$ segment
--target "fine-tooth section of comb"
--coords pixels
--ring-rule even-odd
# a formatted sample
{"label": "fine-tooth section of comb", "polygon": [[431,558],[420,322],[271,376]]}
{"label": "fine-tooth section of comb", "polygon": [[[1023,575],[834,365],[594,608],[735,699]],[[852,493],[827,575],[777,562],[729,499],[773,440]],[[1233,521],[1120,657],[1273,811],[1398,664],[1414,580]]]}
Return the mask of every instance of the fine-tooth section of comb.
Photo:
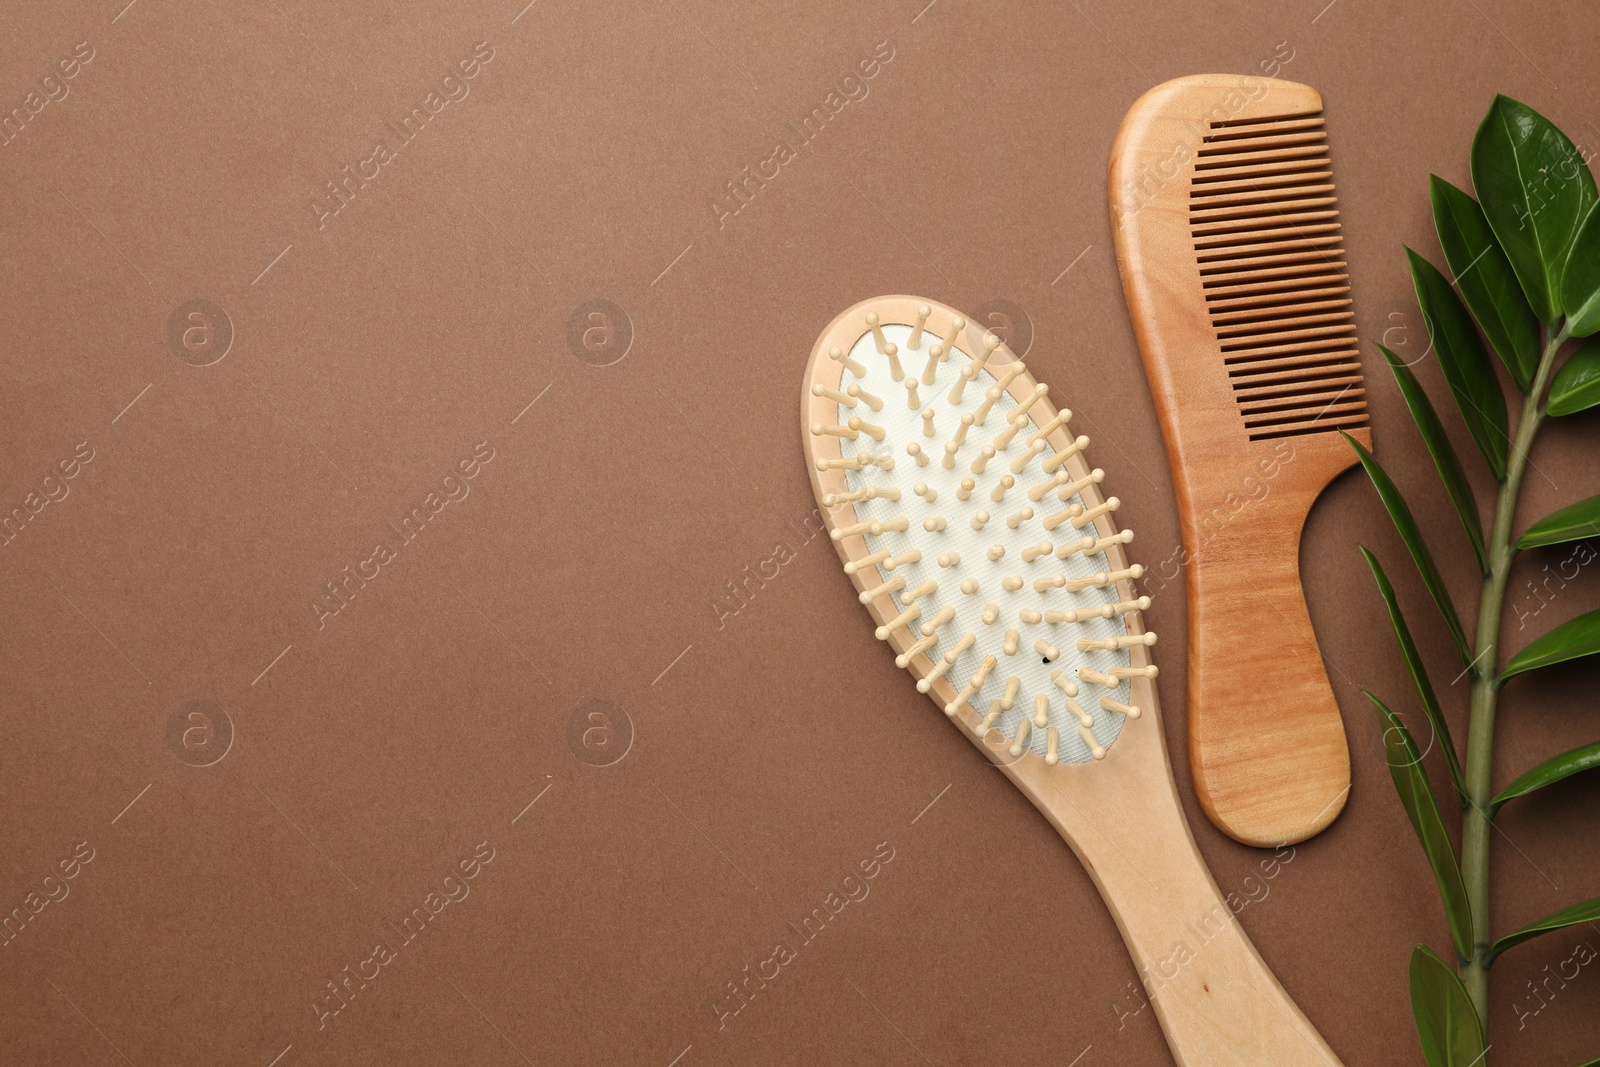
{"label": "fine-tooth section of comb", "polygon": [[1366,404],[1323,119],[1321,113],[1267,116],[1240,121],[1213,120],[1196,154],[1189,196],[1189,224],[1205,302],[1244,426],[1252,441],[1365,425]]}
{"label": "fine-tooth section of comb", "polygon": [[1341,432],[1370,445],[1365,393],[1321,96],[1308,86],[1262,78],[1199,74],[1157,86],[1131,108],[1115,143],[1109,177],[1119,269],[1171,465],[1183,538],[1189,619],[1189,751],[1197,795],[1214,824],[1243,843],[1269,847],[1303,840],[1327,826],[1341,812],[1351,783],[1345,733],[1307,613],[1297,565],[1301,530],[1311,505],[1329,481],[1356,461]]}
{"label": "fine-tooth section of comb", "polygon": [[[889,646],[894,661],[935,706],[1021,790],[1079,855],[1118,924],[1179,1067],[1338,1067],[1338,1061],[1261,961],[1207,871],[1188,829],[1167,758],[1151,652],[1157,638],[1142,622],[1152,600],[1135,589],[1145,570],[1126,556],[1133,532],[1113,524],[1122,502],[1101,489],[1119,484],[1117,472],[1089,466],[1093,442],[1074,431],[1072,416],[996,338],[982,334],[948,306],[890,295],[850,307],[828,326],[813,349],[801,398],[801,433],[813,490],[855,596],[870,614],[870,629],[841,613],[839,620]],[[852,700],[847,735],[856,733],[879,696]],[[1206,939],[1175,968],[1175,948],[1199,933]],[[829,674],[832,691],[847,693],[852,681]],[[904,722],[899,708],[881,708],[888,721]]]}

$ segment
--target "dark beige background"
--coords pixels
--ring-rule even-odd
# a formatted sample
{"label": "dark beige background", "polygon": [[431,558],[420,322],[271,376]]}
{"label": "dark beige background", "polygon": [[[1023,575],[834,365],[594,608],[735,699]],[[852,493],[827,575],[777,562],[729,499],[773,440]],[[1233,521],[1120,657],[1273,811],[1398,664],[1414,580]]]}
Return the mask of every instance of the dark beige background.
{"label": "dark beige background", "polygon": [[[1259,72],[1268,59],[1324,93],[1363,339],[1425,352],[1399,245],[1436,253],[1424,187],[1430,170],[1464,184],[1471,132],[1497,89],[1534,104],[1587,146],[1600,146],[1593,6],[1479,0],[1249,4],[781,4],[488,2],[226,5],[103,0],[8,7],[0,52],[0,105],[10,110],[84,40],[95,56],[0,154],[1,512],[18,507],[81,441],[95,456],[1,553],[0,912],[21,907],[82,841],[94,856],[0,953],[0,1060],[8,1064],[833,1063],[1167,1064],[1151,1011],[1131,1015],[1134,971],[1087,877],[1041,817],[894,671],[824,542],[804,540],[811,500],[794,427],[798,380],[813,337],[844,306],[878,292],[920,293],[968,310],[1007,299],[1032,322],[1031,366],[1083,415],[1148,564],[1178,539],[1164,456],[1116,278],[1103,182],[1110,144],[1124,111],[1145,88],[1185,72]],[[1388,561],[1458,727],[1465,695],[1440,630],[1368,485],[1346,475],[1313,512],[1302,559],[1311,607],[1351,736],[1355,785],[1345,816],[1263,881],[1260,860],[1204,822],[1178,769],[1198,841],[1224,891],[1266,893],[1239,917],[1284,984],[1348,1064],[1418,1063],[1403,972],[1413,943],[1448,944],[1435,888],[1389,783],[1363,684],[1410,706],[1380,604],[1353,546],[1359,537]],[[1494,881],[1501,930],[1600,892],[1600,780],[1515,805],[1501,816]],[[1526,985],[1600,935],[1586,926],[1518,948],[1494,972],[1493,1062],[1568,1065],[1600,1053],[1600,973],[1592,966],[1536,1001]],[[1504,700],[1497,780],[1597,735],[1591,672],[1577,666],[1514,682]],[[1376,445],[1434,534],[1452,590],[1469,607],[1476,594],[1465,548],[1387,374],[1371,375]],[[882,841],[894,850],[869,889],[720,1031],[714,1004]],[[494,58],[321,230],[310,204],[481,41]],[[321,630],[312,603],[483,441],[494,459]],[[313,998],[370,954],[483,841],[495,858],[342,1011],[319,1024]],[[1581,416],[1550,429],[1533,460],[1527,517],[1596,492],[1597,419]],[[1174,582],[1152,608],[1170,744],[1184,750],[1183,592]],[[236,335],[220,363],[192,367],[168,344],[168,317],[195,298],[224,308]],[[596,297],[620,307],[635,336],[620,363],[592,367],[569,346],[569,316]],[[1587,568],[1545,607],[1519,582],[1520,641],[1600,601],[1600,579]],[[882,41],[894,56],[807,146],[793,126]],[[798,156],[721,227],[710,202],[782,139]],[[222,723],[169,744],[169,721],[191,699],[223,709],[234,735],[219,763]],[[612,701],[614,734],[570,742],[569,721],[587,700]],[[728,592],[782,545],[795,556],[730,616]],[[1528,579],[1566,557],[1554,550],[1522,562]]]}

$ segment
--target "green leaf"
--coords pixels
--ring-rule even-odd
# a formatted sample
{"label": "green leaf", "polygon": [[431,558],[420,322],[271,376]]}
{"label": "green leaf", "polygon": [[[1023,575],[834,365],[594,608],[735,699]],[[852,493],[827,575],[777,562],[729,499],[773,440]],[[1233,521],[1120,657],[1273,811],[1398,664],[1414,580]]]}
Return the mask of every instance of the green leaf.
{"label": "green leaf", "polygon": [[1600,211],[1592,210],[1575,237],[1565,265],[1562,286],[1562,301],[1567,317],[1567,329],[1573,337],[1586,337],[1600,330]]}
{"label": "green leaf", "polygon": [[1465,303],[1522,392],[1528,392],[1540,355],[1539,323],[1480,206],[1471,196],[1440,177],[1430,175],[1430,194],[1437,232],[1448,264]]}
{"label": "green leaf", "polygon": [[1565,415],[1584,410],[1600,403],[1600,338],[1592,338],[1577,350],[1564,364],[1556,374],[1549,391],[1548,412],[1553,415]]}
{"label": "green leaf", "polygon": [[1470,906],[1453,847],[1444,826],[1415,742],[1401,720],[1375,694],[1362,690],[1378,711],[1384,730],[1383,738],[1390,772],[1398,794],[1433,870],[1457,952],[1463,959],[1469,955],[1473,941]]}
{"label": "green leaf", "polygon": [[1496,941],[1491,952],[1496,957],[1507,949],[1550,931],[1582,923],[1592,922],[1600,918],[1600,896],[1558,911],[1520,930]]}
{"label": "green leaf", "polygon": [[1521,775],[1491,800],[1491,809],[1497,809],[1507,801],[1530,793],[1571,776],[1600,766],[1600,741],[1562,754],[1545,761]]}
{"label": "green leaf", "polygon": [[1600,535],[1600,496],[1595,496],[1559,510],[1534,523],[1517,542],[1518,550],[1580,540]]}
{"label": "green leaf", "polygon": [[1526,671],[1578,658],[1600,653],[1600,609],[1572,619],[1535,640],[1511,658],[1501,673],[1501,682]]}
{"label": "green leaf", "polygon": [[1427,260],[1406,248],[1417,298],[1442,371],[1469,432],[1497,481],[1504,480],[1508,439],[1508,420],[1504,395],[1471,317],[1444,276]]}
{"label": "green leaf", "polygon": [[1441,742],[1454,786],[1462,799],[1467,797],[1463,774],[1448,725],[1444,719],[1440,706],[1408,627],[1401,613],[1391,584],[1375,556],[1364,546],[1357,544],[1370,568],[1386,607],[1407,670],[1410,675],[1435,736]]}
{"label": "green leaf", "polygon": [[1482,532],[1480,515],[1474,494],[1459,460],[1427,395],[1411,371],[1397,355],[1380,343],[1378,348],[1385,358],[1400,388],[1401,393],[1460,518],[1482,574],[1488,575],[1489,568]]}
{"label": "green leaf", "polygon": [[1397,488],[1374,456],[1347,434],[1343,435],[1357,452],[1358,458],[1375,487],[1410,554],[1424,582],[1440,611],[1461,656],[1464,665],[1471,665],[1472,659],[1466,636],[1452,600],[1435,565],[1432,555],[1408,506]]}
{"label": "green leaf", "polygon": [[1429,948],[1418,944],[1411,955],[1409,971],[1411,1001],[1420,1044],[1429,1067],[1481,1067],[1486,1051],[1481,1022],[1468,994],[1454,970]]}
{"label": "green leaf", "polygon": [[1477,197],[1536,315],[1546,323],[1553,323],[1562,313],[1562,280],[1574,235],[1600,200],[1592,174],[1569,138],[1539,113],[1512,98],[1497,95],[1476,134],[1471,152],[1471,172]]}

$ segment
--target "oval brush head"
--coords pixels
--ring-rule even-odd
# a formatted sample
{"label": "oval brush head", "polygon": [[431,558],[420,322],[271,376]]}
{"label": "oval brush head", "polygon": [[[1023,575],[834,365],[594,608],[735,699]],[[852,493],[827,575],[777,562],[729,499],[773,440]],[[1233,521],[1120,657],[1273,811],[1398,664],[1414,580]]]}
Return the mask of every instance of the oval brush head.
{"label": "oval brush head", "polygon": [[995,337],[977,331],[951,309],[905,297],[887,297],[852,308],[818,344],[802,405],[813,484],[832,538],[876,628],[924,693],[979,742],[996,729],[1008,740],[995,754],[1015,760],[1030,754],[1050,765],[1103,759],[1127,720],[1141,715],[1129,680],[1156,676],[1146,651],[1157,637],[1143,629],[1140,612],[1150,605],[1132,586],[1144,570],[1126,559],[1123,548],[1134,536],[1112,523],[1119,499],[1101,495],[1106,474],[1087,462],[1088,437],[1073,433],[1070,410],[1055,408],[1046,389]]}

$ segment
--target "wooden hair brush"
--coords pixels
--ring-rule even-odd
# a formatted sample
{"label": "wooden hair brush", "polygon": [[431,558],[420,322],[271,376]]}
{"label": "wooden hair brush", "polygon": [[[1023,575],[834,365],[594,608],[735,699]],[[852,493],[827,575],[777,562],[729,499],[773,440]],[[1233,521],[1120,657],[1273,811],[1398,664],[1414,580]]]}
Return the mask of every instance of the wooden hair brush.
{"label": "wooden hair brush", "polygon": [[1115,242],[1124,290],[1166,443],[1181,521],[1189,617],[1188,736],[1195,789],[1215,825],[1243,843],[1267,847],[1300,841],[1321,831],[1342,811],[1351,781],[1344,729],[1307,613],[1298,564],[1301,531],[1310,506],[1329,482],[1356,461],[1340,429],[1370,447],[1370,434],[1319,95],[1307,86],[1264,78],[1205,75],[1172,80],[1146,93],[1130,110],[1115,141],[1109,175]]}
{"label": "wooden hair brush", "polygon": [[1208,872],[1189,833],[1168,763],[1149,652],[1156,639],[1141,623],[1149,601],[1132,587],[1144,571],[1124,554],[1133,534],[1112,524],[1119,500],[1099,492],[1107,474],[1086,462],[1087,437],[1072,435],[1069,410],[1054,407],[1045,388],[992,336],[981,336],[948,306],[893,295],[855,305],[832,322],[812,351],[801,398],[802,436],[814,491],[843,564],[876,629],[924,694],[1027,795],[1082,860],[1118,924],[1178,1064],[1184,1067],[1296,1067],[1339,1063],[1257,955]]}

